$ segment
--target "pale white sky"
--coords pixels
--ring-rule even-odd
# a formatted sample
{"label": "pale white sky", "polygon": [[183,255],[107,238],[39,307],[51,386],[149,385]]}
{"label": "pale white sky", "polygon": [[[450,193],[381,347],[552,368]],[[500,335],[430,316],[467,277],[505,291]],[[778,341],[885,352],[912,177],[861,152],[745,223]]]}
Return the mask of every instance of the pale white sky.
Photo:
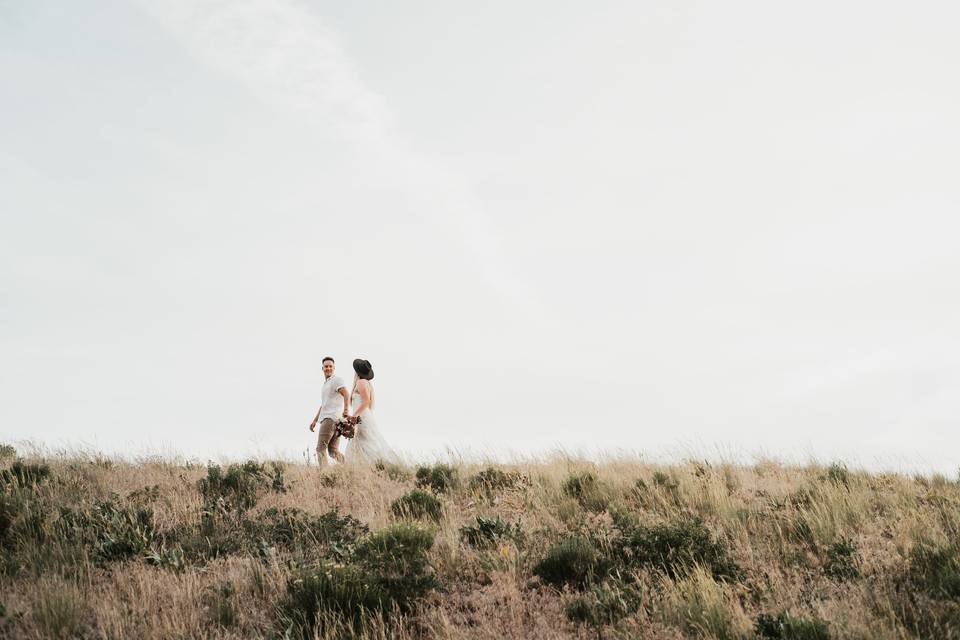
{"label": "pale white sky", "polygon": [[319,400],[321,356],[336,356],[343,374],[357,355],[375,364],[380,421],[392,445],[414,454],[451,448],[479,453],[632,450],[660,460],[673,455],[845,459],[871,467],[955,471],[960,467],[960,159],[958,7],[949,2],[630,2],[342,3],[283,0],[160,0],[87,2],[3,0],[0,14],[0,439],[86,445],[112,452],[179,451],[191,456],[298,455],[314,446],[306,428]]}

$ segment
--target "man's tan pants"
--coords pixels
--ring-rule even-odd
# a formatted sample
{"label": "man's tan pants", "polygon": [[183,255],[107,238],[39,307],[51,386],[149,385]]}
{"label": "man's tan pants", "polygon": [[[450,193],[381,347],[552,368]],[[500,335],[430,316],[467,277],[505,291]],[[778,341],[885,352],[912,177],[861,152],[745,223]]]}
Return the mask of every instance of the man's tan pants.
{"label": "man's tan pants", "polygon": [[344,459],[338,448],[340,437],[336,432],[335,421],[330,418],[326,418],[321,421],[319,431],[318,442],[316,450],[318,462],[321,467],[329,464],[328,454],[339,463],[343,463]]}

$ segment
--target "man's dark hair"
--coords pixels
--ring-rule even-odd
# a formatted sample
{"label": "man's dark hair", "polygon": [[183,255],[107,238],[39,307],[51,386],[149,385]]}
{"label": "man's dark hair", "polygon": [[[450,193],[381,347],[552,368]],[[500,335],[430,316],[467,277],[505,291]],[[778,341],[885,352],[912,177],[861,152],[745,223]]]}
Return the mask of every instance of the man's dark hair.
{"label": "man's dark hair", "polygon": [[335,359],[329,356],[327,356],[323,358],[321,362],[322,364],[329,360],[330,361],[335,364]]}

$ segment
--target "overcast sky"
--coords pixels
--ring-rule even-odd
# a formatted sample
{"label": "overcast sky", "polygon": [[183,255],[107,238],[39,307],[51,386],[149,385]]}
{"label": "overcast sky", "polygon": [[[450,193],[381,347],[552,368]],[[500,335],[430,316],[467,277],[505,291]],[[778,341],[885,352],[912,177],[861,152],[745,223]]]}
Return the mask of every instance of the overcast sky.
{"label": "overcast sky", "polygon": [[870,467],[955,472],[960,464],[960,101],[958,8],[951,2],[527,2],[215,0],[97,1],[1,0],[0,16],[0,439],[124,452],[175,451],[204,459],[252,454],[300,457],[315,444],[307,426],[318,407],[322,356],[332,355],[348,379],[354,356],[374,363],[380,423],[392,445],[416,456],[449,448],[473,453],[631,450],[657,460],[679,455],[843,459]]}

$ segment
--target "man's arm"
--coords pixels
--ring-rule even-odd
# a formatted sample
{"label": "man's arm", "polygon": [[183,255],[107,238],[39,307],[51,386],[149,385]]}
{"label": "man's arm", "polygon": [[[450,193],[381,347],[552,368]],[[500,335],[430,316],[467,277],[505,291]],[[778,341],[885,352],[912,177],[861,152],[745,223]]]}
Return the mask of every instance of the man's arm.
{"label": "man's arm", "polygon": [[312,433],[314,431],[320,415],[321,409],[318,409],[318,411],[315,417],[310,425],[309,429]]}
{"label": "man's arm", "polygon": [[350,402],[349,393],[344,385],[338,389],[338,393],[344,398],[344,404],[343,417],[349,417],[349,412]]}

